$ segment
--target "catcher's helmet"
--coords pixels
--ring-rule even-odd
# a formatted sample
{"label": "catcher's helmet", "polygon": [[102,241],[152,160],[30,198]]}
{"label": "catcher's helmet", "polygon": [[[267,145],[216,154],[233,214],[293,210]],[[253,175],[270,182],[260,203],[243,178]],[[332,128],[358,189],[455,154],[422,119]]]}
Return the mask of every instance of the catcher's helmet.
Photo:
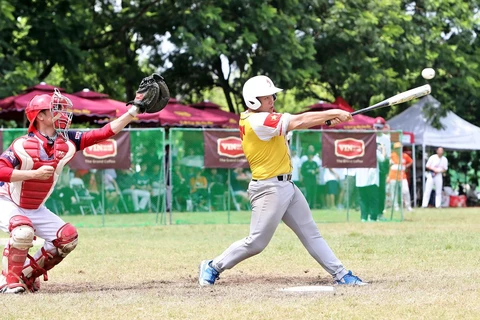
{"label": "catcher's helmet", "polygon": [[72,109],[73,105],[69,98],[62,95],[58,89],[55,89],[53,95],[47,94],[37,95],[29,102],[25,111],[27,118],[30,123],[28,130],[30,133],[35,128],[34,123],[38,113],[44,110],[50,110],[54,120],[53,125],[55,130],[66,140],[68,140],[68,136],[67,132],[69,128],[73,115]]}
{"label": "catcher's helmet", "polygon": [[284,89],[276,88],[271,79],[265,76],[255,76],[246,81],[243,87],[243,97],[247,107],[253,110],[257,110],[261,104],[257,97],[273,95],[275,99],[276,98],[275,94],[283,90]]}

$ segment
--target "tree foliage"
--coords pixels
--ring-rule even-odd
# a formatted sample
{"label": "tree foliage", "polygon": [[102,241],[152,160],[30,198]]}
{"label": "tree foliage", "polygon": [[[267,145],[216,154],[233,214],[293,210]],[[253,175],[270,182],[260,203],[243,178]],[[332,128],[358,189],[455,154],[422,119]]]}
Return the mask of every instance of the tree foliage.
{"label": "tree foliage", "polygon": [[[424,67],[435,67],[437,75],[430,83],[433,89],[432,93],[442,104],[441,112],[426,110],[433,119],[448,108],[479,126],[480,121],[473,112],[480,100],[478,75],[479,71],[478,6],[477,1],[425,0],[418,1],[388,0],[359,1],[297,0],[221,0],[209,1],[187,0],[82,1],[78,0],[19,0],[12,2],[0,0],[0,97],[15,94],[29,86],[45,80],[73,92],[86,88],[107,93],[116,99],[125,100],[132,96],[139,81],[144,75],[156,70],[164,73],[173,94],[188,102],[201,98],[217,97],[220,89],[229,110],[237,112],[243,110],[241,91],[243,82],[253,75],[266,74],[280,87],[286,89],[284,96],[280,96],[277,105],[280,110],[294,112],[317,100],[331,100],[340,95],[356,108],[362,108],[402,91],[426,83],[419,74]],[[378,115],[390,117],[404,109],[403,105],[379,110]]]}

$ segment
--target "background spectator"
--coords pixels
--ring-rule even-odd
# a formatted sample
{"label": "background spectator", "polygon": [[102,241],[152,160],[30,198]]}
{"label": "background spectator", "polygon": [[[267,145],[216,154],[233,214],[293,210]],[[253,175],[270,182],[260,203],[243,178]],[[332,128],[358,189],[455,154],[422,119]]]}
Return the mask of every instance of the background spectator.
{"label": "background spectator", "polygon": [[444,154],[443,148],[439,147],[434,155],[430,156],[427,162],[426,166],[426,170],[429,170],[426,174],[426,180],[422,203],[422,207],[426,208],[428,205],[433,187],[435,186],[435,207],[440,209],[441,205],[442,195],[443,177],[443,173],[447,171],[448,167],[448,161]]}
{"label": "background spectator", "polygon": [[399,195],[401,191],[403,201],[408,211],[412,211],[411,204],[410,195],[410,191],[406,173],[406,169],[412,165],[413,161],[409,155],[402,151],[402,144],[399,142],[395,142],[394,145],[393,151],[390,158],[390,169],[388,177],[389,185],[389,191],[390,197],[393,207],[397,210],[399,209],[399,205],[400,199]]}
{"label": "background spectator", "polygon": [[140,171],[135,173],[133,176],[133,184],[130,189],[131,189],[131,193],[134,212],[145,212],[149,210],[151,206],[151,180],[149,175],[147,172],[147,164],[143,162],[140,166]]}
{"label": "background spectator", "polygon": [[250,207],[250,201],[247,190],[248,189],[248,185],[251,179],[251,172],[246,170],[243,168],[236,168],[230,171],[230,180],[231,186],[235,200],[239,203],[235,203],[237,207],[236,210],[248,210]]}
{"label": "background spectator", "polygon": [[309,152],[307,156],[307,160],[302,164],[301,168],[301,172],[302,184],[304,185],[306,194],[306,199],[310,207],[313,208],[317,192],[317,179],[319,171],[319,167],[317,163],[313,159],[315,153]]}
{"label": "background spectator", "polygon": [[103,173],[104,178],[105,198],[106,203],[105,210],[106,213],[117,213],[120,211],[118,205],[121,196],[121,192],[119,187],[115,179],[116,174],[114,169],[106,169]]}
{"label": "background spectator", "polygon": [[373,127],[376,132],[376,139],[377,147],[381,152],[383,156],[383,160],[378,162],[379,170],[379,181],[377,193],[379,199],[378,203],[379,207],[379,211],[382,215],[385,209],[386,195],[386,183],[390,165],[389,161],[391,154],[391,141],[390,136],[388,132],[389,128],[386,123],[385,119],[381,117],[376,117]]}
{"label": "background spectator", "polygon": [[208,180],[204,174],[203,169],[198,169],[193,177],[190,178],[190,190],[191,198],[193,203],[194,209],[204,211],[208,211],[207,203],[208,195]]}

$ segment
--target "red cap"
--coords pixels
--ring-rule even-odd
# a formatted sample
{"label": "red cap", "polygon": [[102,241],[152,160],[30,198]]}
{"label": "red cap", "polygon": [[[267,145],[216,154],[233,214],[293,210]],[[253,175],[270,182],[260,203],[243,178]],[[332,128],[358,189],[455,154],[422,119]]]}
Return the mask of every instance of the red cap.
{"label": "red cap", "polygon": [[376,117],[374,121],[375,124],[380,124],[385,125],[386,123],[385,119],[382,117]]}

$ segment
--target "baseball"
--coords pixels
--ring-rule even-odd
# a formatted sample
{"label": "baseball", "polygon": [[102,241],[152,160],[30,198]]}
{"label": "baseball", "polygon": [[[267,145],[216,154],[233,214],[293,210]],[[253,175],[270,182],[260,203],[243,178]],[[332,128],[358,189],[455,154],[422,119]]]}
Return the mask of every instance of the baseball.
{"label": "baseball", "polygon": [[432,68],[426,68],[424,69],[423,69],[421,74],[424,79],[430,79],[434,78],[435,74],[435,70]]}

